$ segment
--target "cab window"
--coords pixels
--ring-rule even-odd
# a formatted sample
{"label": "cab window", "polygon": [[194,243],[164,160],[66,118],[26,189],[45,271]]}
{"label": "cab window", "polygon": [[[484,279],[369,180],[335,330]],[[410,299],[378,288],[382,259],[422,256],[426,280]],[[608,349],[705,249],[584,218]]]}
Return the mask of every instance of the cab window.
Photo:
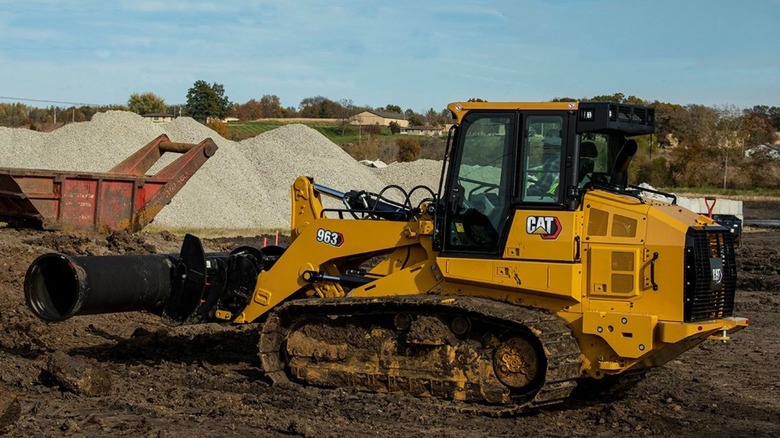
{"label": "cab window", "polygon": [[524,142],[526,146],[523,150],[523,176],[522,198],[523,202],[544,203],[559,203],[561,196],[561,167],[565,134],[563,117],[551,115],[530,115],[526,117]]}
{"label": "cab window", "polygon": [[594,180],[594,176],[603,175],[602,178],[610,173],[610,154],[609,152],[610,138],[609,134],[591,133],[584,133],[579,136],[580,144],[579,166],[578,177],[578,186],[582,188]]}

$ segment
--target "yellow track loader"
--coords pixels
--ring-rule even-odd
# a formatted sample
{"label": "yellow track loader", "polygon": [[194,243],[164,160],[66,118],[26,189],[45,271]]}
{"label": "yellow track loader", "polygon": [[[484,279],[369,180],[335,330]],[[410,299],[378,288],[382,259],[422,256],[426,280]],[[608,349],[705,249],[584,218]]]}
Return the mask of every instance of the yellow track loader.
{"label": "yellow track loader", "polygon": [[[352,190],[345,193],[300,176],[291,186],[292,208],[290,247],[241,247],[224,254],[205,253],[199,239],[187,234],[179,255],[72,257],[57,253],[40,256],[28,269],[24,286],[27,305],[43,320],[58,321],[80,314],[141,310],[154,312],[173,324],[203,322],[260,323],[259,354],[264,371],[272,381],[442,398],[465,408],[509,413],[559,403],[579,392],[592,394],[638,380],[647,369],[664,364],[707,339],[726,340],[749,322],[733,315],[736,283],[734,240],[729,230],[702,216],[677,206],[675,196],[628,185],[628,166],[638,147],[636,137],[654,133],[654,109],[635,105],[601,102],[514,103],[469,102],[449,104],[454,119],[438,189],[389,187],[379,193]],[[337,198],[342,204],[325,208],[324,197]]]}

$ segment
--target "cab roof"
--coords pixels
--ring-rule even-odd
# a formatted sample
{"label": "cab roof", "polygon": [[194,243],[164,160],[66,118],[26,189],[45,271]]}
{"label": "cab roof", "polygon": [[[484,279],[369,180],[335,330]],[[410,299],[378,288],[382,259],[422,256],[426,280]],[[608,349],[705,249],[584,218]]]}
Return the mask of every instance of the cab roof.
{"label": "cab roof", "polygon": [[579,107],[580,102],[452,102],[447,107],[454,116],[458,124],[460,124],[463,116],[468,112],[472,110],[536,110],[559,111],[576,111]]}
{"label": "cab roof", "polygon": [[513,111],[528,110],[568,112],[573,114],[579,111],[576,128],[577,133],[590,132],[618,131],[630,136],[652,134],[655,129],[655,112],[653,108],[641,105],[611,102],[578,102],[453,102],[448,105],[448,109],[452,112],[457,124],[461,124],[462,120],[469,111],[476,110]]}

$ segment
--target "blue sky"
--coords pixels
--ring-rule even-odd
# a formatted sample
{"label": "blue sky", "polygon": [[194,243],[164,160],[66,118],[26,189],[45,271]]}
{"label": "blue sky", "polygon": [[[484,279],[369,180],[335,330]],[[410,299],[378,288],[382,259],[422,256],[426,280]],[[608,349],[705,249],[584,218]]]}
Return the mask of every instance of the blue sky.
{"label": "blue sky", "polygon": [[544,101],[563,96],[578,98],[620,92],[645,99],[687,104],[752,106],[758,104],[780,106],[780,0],[727,1],[541,0],[432,1],[306,0],[189,1],[174,0],[96,1],[0,0],[0,96],[96,104],[124,104],[132,92],[153,92],[171,104],[185,103],[187,91],[197,79],[223,84],[229,100],[240,103],[272,93],[279,96],[284,106],[297,106],[303,98],[322,95],[333,100],[349,99],[355,104],[375,107],[394,104],[420,111],[444,108],[448,102],[477,97],[492,101]]}

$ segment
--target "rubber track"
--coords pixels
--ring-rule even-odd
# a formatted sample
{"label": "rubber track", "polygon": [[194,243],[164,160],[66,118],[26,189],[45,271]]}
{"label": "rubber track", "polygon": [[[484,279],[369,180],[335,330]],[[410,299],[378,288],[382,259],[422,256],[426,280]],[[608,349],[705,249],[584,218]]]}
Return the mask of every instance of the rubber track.
{"label": "rubber track", "polygon": [[478,405],[452,401],[452,407],[461,412],[470,412],[494,416],[514,415],[524,411],[562,403],[568,399],[577,385],[576,381],[580,376],[580,349],[570,329],[563,319],[548,311],[518,306],[482,298],[426,295],[374,298],[308,299],[291,301],[280,306],[271,313],[262,328],[259,347],[261,363],[267,376],[277,385],[290,382],[279,353],[289,329],[282,321],[293,321],[299,316],[352,315],[405,312],[416,314],[459,314],[489,321],[506,327],[525,326],[537,336],[543,346],[547,360],[546,381],[532,399],[521,404],[504,406]]}

